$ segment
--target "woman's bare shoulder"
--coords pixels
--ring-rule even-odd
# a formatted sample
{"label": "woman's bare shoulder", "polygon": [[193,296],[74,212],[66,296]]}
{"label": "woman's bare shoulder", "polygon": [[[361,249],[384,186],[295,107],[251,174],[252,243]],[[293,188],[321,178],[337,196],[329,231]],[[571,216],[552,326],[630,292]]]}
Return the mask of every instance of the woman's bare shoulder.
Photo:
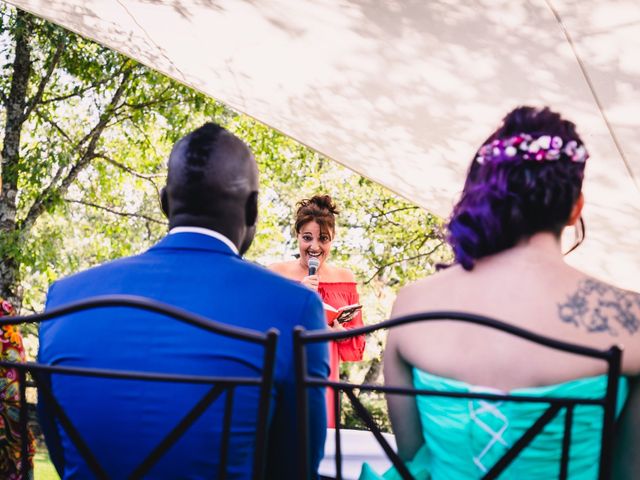
{"label": "woman's bare shoulder", "polygon": [[615,292],[619,296],[633,301],[637,307],[640,307],[640,292],[631,291],[610,284],[592,277],[586,276],[580,283],[582,288],[604,292],[608,291]]}
{"label": "woman's bare shoulder", "polygon": [[331,264],[325,263],[322,267],[319,273],[322,281],[331,283],[338,282],[356,282],[355,276],[349,269],[341,267],[336,266]]}
{"label": "woman's bare shoulder", "polygon": [[333,267],[335,270],[335,275],[336,281],[343,282],[357,282],[354,273],[350,270],[346,268],[340,267]]}
{"label": "woman's bare shoulder", "polygon": [[434,308],[437,303],[440,307],[443,302],[446,304],[453,290],[459,283],[461,277],[465,272],[460,266],[453,266],[413,282],[400,289],[395,301],[392,316],[398,316],[422,311],[428,308]]}
{"label": "woman's bare shoulder", "polygon": [[297,262],[294,260],[289,261],[278,262],[271,264],[267,266],[268,269],[274,272],[284,276],[290,276]]}
{"label": "woman's bare shoulder", "polygon": [[424,277],[409,284],[402,288],[400,292],[405,294],[420,293],[425,293],[434,289],[447,288],[448,285],[458,282],[462,276],[466,273],[458,264],[439,271],[431,275]]}

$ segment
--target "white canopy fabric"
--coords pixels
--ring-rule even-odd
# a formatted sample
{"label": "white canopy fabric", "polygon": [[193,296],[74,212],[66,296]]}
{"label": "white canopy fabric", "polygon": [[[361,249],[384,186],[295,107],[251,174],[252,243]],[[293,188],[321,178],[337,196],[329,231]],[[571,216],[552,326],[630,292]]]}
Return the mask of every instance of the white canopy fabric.
{"label": "white canopy fabric", "polygon": [[550,105],[577,124],[591,154],[585,182],[587,239],[584,245],[568,257],[570,262],[599,277],[628,288],[640,290],[640,70],[640,3],[636,0],[266,0],[10,0],[12,4],[108,46],[260,120],[435,213],[447,216],[461,189],[466,169],[477,147],[511,108],[520,104]]}

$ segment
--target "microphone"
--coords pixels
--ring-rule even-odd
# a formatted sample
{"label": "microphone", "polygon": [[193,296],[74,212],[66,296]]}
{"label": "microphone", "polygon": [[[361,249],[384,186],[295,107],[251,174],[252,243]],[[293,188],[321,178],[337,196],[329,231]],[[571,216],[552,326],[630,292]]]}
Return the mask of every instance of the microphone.
{"label": "microphone", "polygon": [[319,260],[315,257],[310,257],[308,261],[308,275],[311,276],[316,274],[319,267]]}

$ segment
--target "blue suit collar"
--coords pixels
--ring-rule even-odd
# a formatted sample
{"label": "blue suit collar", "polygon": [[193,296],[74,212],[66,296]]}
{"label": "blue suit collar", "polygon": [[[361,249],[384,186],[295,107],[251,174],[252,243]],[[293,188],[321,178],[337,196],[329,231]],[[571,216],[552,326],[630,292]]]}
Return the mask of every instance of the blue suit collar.
{"label": "blue suit collar", "polygon": [[181,232],[167,235],[149,250],[164,249],[187,250],[197,250],[214,252],[232,256],[240,257],[236,253],[232,251],[230,247],[223,242],[210,236],[199,233],[189,232]]}

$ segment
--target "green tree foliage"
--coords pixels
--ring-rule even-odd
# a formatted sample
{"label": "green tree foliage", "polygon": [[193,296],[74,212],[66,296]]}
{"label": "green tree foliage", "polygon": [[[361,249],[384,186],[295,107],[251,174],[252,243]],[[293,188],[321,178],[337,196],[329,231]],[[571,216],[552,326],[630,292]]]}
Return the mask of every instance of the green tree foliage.
{"label": "green tree foliage", "polygon": [[[113,235],[109,242],[118,242],[119,248],[108,248],[104,242],[95,248],[88,261],[79,261],[78,256],[52,260],[61,243],[67,243],[68,235],[82,235],[83,222],[74,222],[67,233],[54,228],[60,222],[55,218],[44,218],[56,213],[72,218],[84,218],[81,206],[130,214],[130,223],[135,223],[133,238],[141,234],[135,228],[142,228],[147,237],[157,236],[164,226],[155,207],[155,177],[162,174],[163,146],[171,143],[193,114],[212,115],[224,109],[195,92],[118,54],[23,12],[1,3],[0,8],[1,45],[0,96],[2,103],[2,172],[3,188],[0,197],[0,294],[18,304],[32,293],[20,287],[29,286],[29,271],[38,272],[50,280],[79,266],[134,251],[121,236],[125,231],[112,222],[98,228]],[[53,228],[45,233],[34,231],[41,221]],[[84,237],[80,246],[95,241]],[[153,188],[139,189],[142,182]],[[132,222],[134,217],[144,222]]]}

